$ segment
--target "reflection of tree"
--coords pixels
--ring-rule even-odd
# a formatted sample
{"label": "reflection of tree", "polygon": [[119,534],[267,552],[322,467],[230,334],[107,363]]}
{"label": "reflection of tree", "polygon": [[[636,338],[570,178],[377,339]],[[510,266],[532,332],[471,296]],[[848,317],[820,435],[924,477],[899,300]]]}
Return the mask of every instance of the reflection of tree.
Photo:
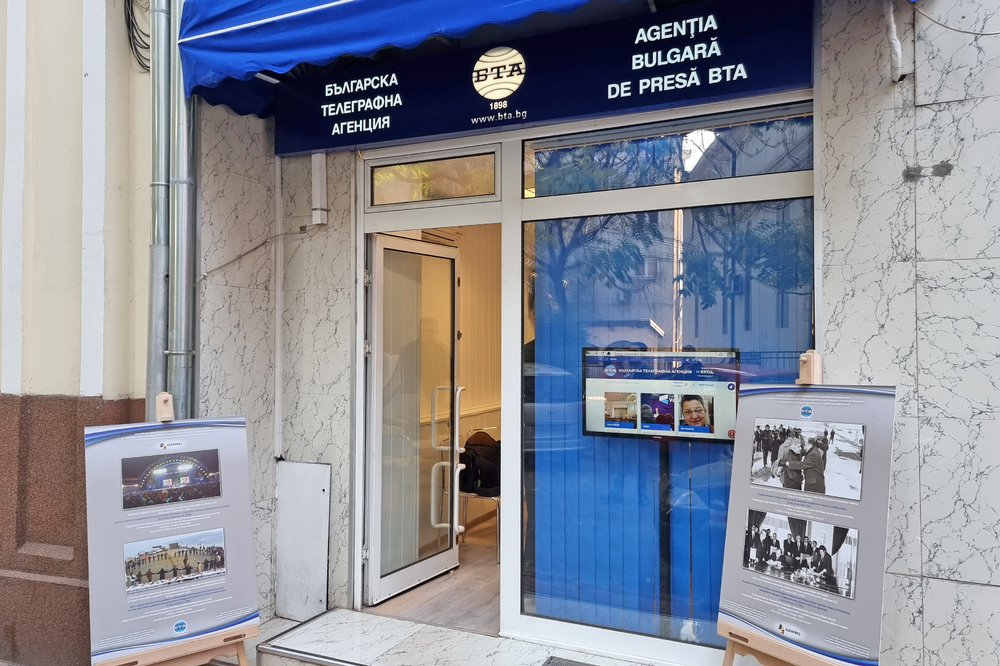
{"label": "reflection of tree", "polygon": [[691,224],[683,248],[682,272],[674,279],[682,284],[681,295],[694,298],[701,309],[709,309],[722,300],[724,330],[729,333],[731,345],[735,347],[735,305],[737,298],[746,294],[754,281],[780,292],[807,295],[811,293],[813,280],[812,267],[813,256],[811,206],[802,206],[801,218],[787,219],[790,212],[798,208],[798,201],[780,201],[690,209]]}
{"label": "reflection of tree", "polygon": [[373,168],[372,178],[376,191],[380,188],[390,188],[396,183],[408,184],[410,193],[407,199],[415,201],[481,194],[494,192],[495,180],[494,158],[493,154],[451,159],[393,165]]}
{"label": "reflection of tree", "polygon": [[534,269],[539,278],[534,285],[536,303],[546,303],[554,310],[567,312],[572,308],[567,288],[577,291],[596,281],[609,288],[625,288],[633,284],[638,267],[642,265],[646,250],[655,243],[663,240],[663,234],[658,224],[656,211],[628,214],[578,218],[536,223]]}

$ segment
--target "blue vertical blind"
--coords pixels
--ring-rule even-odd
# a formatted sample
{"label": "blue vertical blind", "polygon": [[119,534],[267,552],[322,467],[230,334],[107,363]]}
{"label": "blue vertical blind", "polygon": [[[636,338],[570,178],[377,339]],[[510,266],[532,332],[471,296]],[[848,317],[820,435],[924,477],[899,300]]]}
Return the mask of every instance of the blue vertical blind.
{"label": "blue vertical blind", "polygon": [[[527,518],[523,542],[523,608],[529,614],[708,645],[722,645],[715,631],[732,465],[731,445],[693,441],[583,435],[583,347],[672,348],[739,348],[743,381],[779,382],[794,379],[799,354],[812,346],[813,202],[808,198],[532,222],[524,225],[524,278],[525,282],[523,479]],[[685,182],[699,166],[681,139],[636,147],[627,142],[602,152],[593,146],[546,159],[548,175],[535,163],[539,195],[606,189],[609,182]],[[714,177],[811,166],[811,152],[780,160],[782,150],[800,151],[811,135],[811,121],[795,121],[792,132],[797,141],[769,141],[765,127],[741,130],[745,145],[755,146],[755,161],[772,165],[745,164]],[[701,155],[708,155],[717,173],[720,153],[710,137],[702,136]],[[647,170],[641,177],[622,172],[635,166]],[[654,170],[673,170],[668,181]],[[654,149],[662,165],[648,158]],[[734,134],[717,133],[724,141]]]}

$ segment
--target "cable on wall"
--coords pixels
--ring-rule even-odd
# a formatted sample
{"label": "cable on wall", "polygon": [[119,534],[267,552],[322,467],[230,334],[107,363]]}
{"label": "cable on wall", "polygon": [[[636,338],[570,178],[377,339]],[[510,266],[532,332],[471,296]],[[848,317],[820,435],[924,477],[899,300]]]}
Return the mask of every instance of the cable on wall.
{"label": "cable on wall", "polygon": [[148,27],[148,15],[149,7],[148,0],[145,4],[140,0],[127,0],[123,2],[129,47],[133,57],[140,68],[146,72],[150,72],[150,35],[148,29],[144,29],[140,20],[140,16],[146,16],[145,22]]}

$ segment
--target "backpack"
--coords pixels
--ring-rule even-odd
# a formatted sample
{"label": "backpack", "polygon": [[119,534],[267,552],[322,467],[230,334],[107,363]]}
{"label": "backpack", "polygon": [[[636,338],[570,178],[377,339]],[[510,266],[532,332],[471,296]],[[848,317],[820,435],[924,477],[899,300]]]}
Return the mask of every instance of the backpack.
{"label": "backpack", "polygon": [[476,494],[486,497],[497,497],[500,493],[500,442],[495,440],[487,433],[481,431],[474,434],[466,441],[464,453],[460,454],[460,463],[467,465],[460,473],[459,482],[459,491]]}

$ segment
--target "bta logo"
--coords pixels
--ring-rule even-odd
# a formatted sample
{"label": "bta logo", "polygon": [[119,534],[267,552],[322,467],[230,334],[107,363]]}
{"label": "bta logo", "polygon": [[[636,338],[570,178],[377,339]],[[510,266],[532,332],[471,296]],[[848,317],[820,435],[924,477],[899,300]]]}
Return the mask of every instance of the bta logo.
{"label": "bta logo", "polygon": [[810,419],[813,413],[813,409],[810,405],[805,405],[801,407],[800,413],[802,418],[806,419]]}
{"label": "bta logo", "polygon": [[187,625],[185,621],[178,621],[173,625],[173,630],[175,634],[181,634],[187,631]]}
{"label": "bta logo", "polygon": [[493,100],[498,100],[506,98],[518,89],[525,77],[525,61],[521,54],[515,49],[508,47],[497,47],[486,52],[477,62],[473,71],[472,82],[477,92],[486,99]]}
{"label": "bta logo", "polygon": [[614,377],[617,371],[615,366],[613,365],[607,365],[604,371],[607,377]]}

